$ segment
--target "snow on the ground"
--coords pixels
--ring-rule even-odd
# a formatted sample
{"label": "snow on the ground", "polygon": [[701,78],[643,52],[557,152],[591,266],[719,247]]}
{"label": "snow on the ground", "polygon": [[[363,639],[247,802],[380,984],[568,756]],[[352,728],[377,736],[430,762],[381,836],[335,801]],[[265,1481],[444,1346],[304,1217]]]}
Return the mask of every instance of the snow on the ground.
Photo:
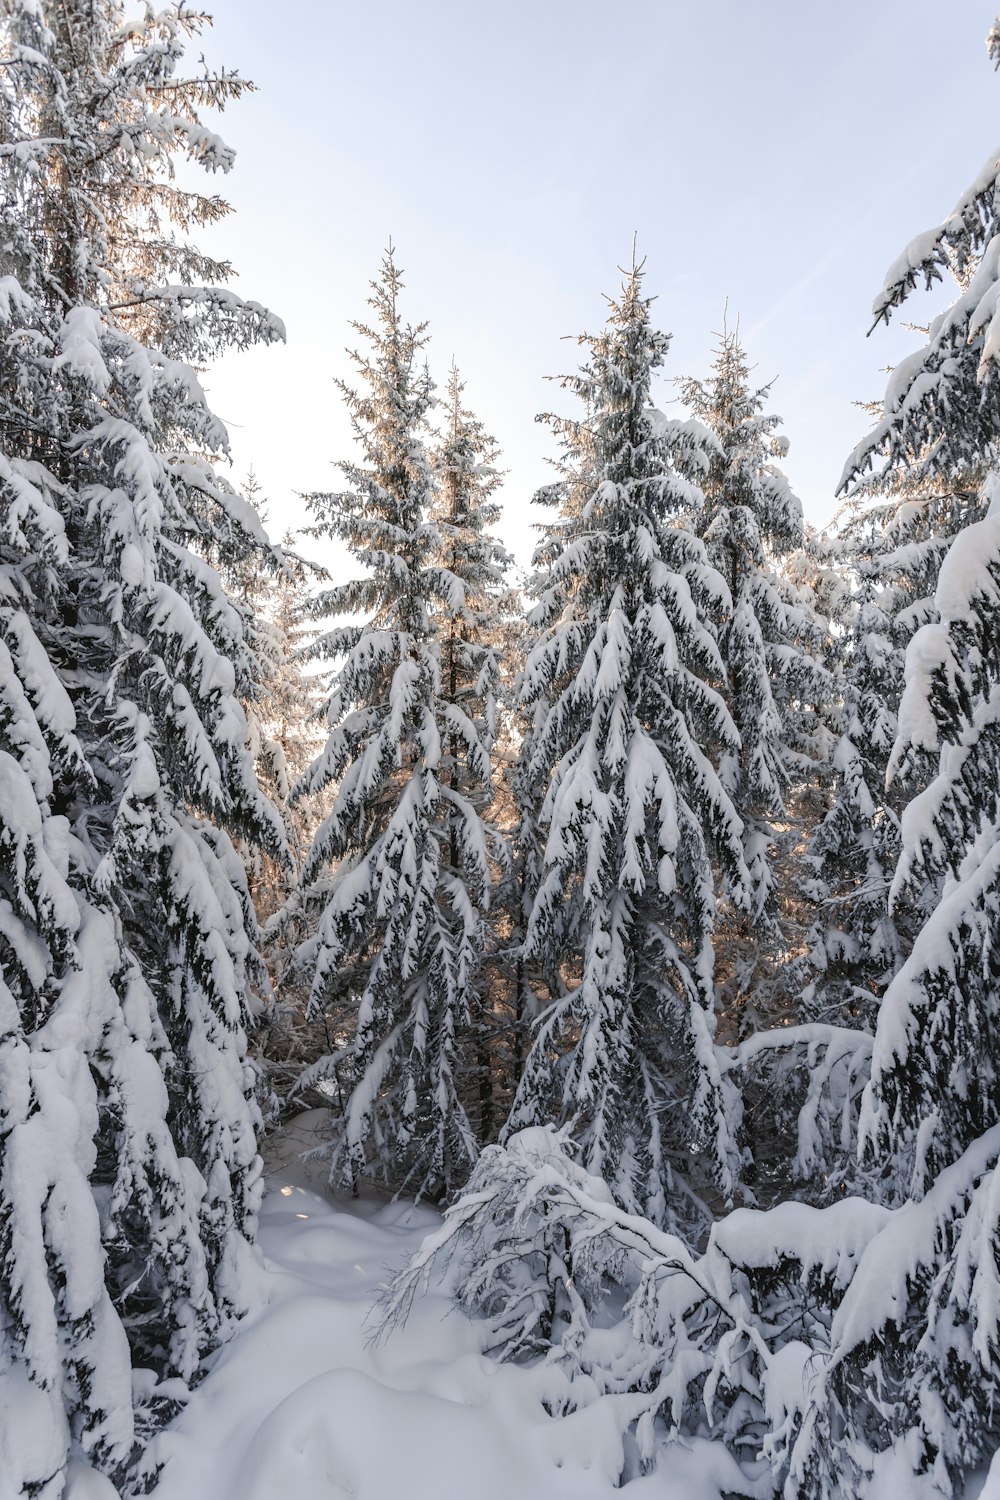
{"label": "snow on the ground", "polygon": [[[438,1217],[430,1210],[400,1201],[332,1202],[308,1185],[317,1178],[294,1159],[272,1177],[261,1220],[263,1306],[225,1349],[176,1422],[155,1440],[154,1455],[164,1463],[154,1500],[493,1500],[609,1500],[623,1492],[614,1488],[621,1451],[606,1402],[565,1417],[551,1417],[541,1403],[553,1377],[544,1367],[500,1366],[482,1354],[476,1326],[451,1309],[442,1291],[433,1289],[416,1305],[407,1326],[372,1348],[366,1318],[380,1284],[414,1251]],[[697,1443],[665,1452],[657,1473],[628,1485],[633,1500],[715,1500],[739,1475],[721,1446]],[[103,1500],[105,1490],[87,1487],[90,1472],[73,1476],[67,1500]]]}
{"label": "snow on the ground", "polygon": [[[542,1403],[558,1391],[558,1371],[497,1364],[482,1354],[477,1326],[452,1310],[443,1290],[433,1288],[416,1304],[407,1326],[373,1348],[367,1316],[379,1287],[413,1252],[439,1218],[430,1209],[383,1200],[331,1201],[322,1190],[323,1167],[300,1161],[297,1151],[313,1143],[316,1120],[304,1115],[271,1162],[270,1186],[261,1221],[260,1310],[246,1321],[172,1426],[156,1438],[150,1455],[164,1463],[152,1500],[512,1500],[690,1500],[718,1500],[725,1491],[743,1492],[740,1473],[721,1445],[697,1442],[664,1450],[655,1473],[615,1489],[621,1452],[609,1396],[566,1417],[552,1417]],[[118,1500],[114,1487],[85,1465],[73,1464],[64,1500]],[[965,1499],[1000,1500],[1000,1458],[970,1478]],[[887,1487],[884,1500],[904,1500],[904,1491]]]}

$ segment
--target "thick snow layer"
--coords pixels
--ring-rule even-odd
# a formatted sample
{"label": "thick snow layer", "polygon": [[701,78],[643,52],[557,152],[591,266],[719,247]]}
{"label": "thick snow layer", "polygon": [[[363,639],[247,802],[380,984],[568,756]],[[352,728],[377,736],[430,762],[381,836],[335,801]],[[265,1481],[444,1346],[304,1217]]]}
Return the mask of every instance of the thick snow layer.
{"label": "thick snow layer", "polygon": [[[496,1364],[481,1352],[477,1326],[450,1310],[444,1292],[432,1288],[414,1309],[406,1326],[372,1348],[365,1318],[381,1283],[409,1258],[438,1217],[429,1209],[377,1199],[334,1203],[305,1184],[317,1176],[295,1163],[273,1177],[261,1216],[264,1307],[244,1324],[172,1427],[155,1439],[148,1459],[164,1462],[155,1500],[342,1500],[512,1500],[612,1500],[622,1451],[608,1402],[559,1418],[547,1414],[542,1397],[552,1391],[553,1371]],[[657,1471],[628,1485],[634,1500],[714,1500],[737,1483],[739,1473],[721,1445],[697,1442],[664,1451]],[[105,1500],[106,1488],[90,1470],[73,1473],[65,1500]]]}
{"label": "thick snow layer", "polygon": [[[146,1461],[163,1466],[153,1500],[470,1500],[614,1500],[621,1455],[620,1423],[610,1396],[558,1417],[561,1371],[550,1364],[499,1364],[482,1354],[479,1326],[454,1311],[444,1288],[432,1286],[414,1306],[406,1324],[373,1348],[367,1314],[381,1285],[410,1258],[440,1218],[428,1208],[371,1197],[355,1202],[331,1201],[322,1190],[324,1167],[319,1159],[303,1161],[297,1153],[323,1137],[315,1129],[324,1111],[305,1114],[271,1161],[270,1189],[261,1214],[260,1310],[247,1318],[174,1424],[153,1442]],[[661,1449],[655,1471],[626,1485],[628,1500],[721,1500],[724,1494],[771,1494],[766,1466],[751,1482],[719,1443],[689,1439]],[[792,1421],[801,1402],[810,1350],[792,1340],[774,1361],[764,1397],[776,1431]],[[901,1445],[881,1456],[871,1500],[918,1500]],[[71,1464],[64,1500],[115,1500],[115,1488],[85,1465]],[[970,1475],[964,1500],[1000,1500],[1000,1459]],[[518,1140],[530,1155],[550,1155],[550,1132],[526,1131]],[[786,1205],[817,1225],[836,1215]],[[733,1214],[730,1223],[746,1227],[749,1217]],[[872,1226],[859,1220],[862,1239]]]}

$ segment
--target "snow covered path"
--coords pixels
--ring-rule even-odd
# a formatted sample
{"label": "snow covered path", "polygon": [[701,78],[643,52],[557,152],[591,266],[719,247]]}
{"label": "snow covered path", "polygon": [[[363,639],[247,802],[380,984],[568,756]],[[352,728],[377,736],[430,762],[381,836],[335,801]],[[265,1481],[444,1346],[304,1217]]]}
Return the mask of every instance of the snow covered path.
{"label": "snow covered path", "polygon": [[[368,1345],[365,1319],[378,1286],[416,1247],[437,1216],[411,1204],[334,1204],[305,1186],[296,1170],[273,1180],[262,1216],[260,1244],[267,1261],[261,1291],[268,1302],[227,1348],[174,1425],[157,1439],[155,1453],[165,1464],[154,1500],[474,1500],[611,1500],[621,1450],[602,1403],[563,1419],[552,1419],[542,1405],[548,1372],[498,1365],[481,1355],[477,1330],[432,1290],[415,1308],[407,1326],[374,1349]],[[701,1444],[666,1454],[658,1472],[627,1487],[631,1500],[714,1500],[737,1476],[722,1448]]]}
{"label": "snow covered path", "polygon": [[[436,1213],[409,1203],[333,1202],[315,1188],[323,1172],[298,1160],[296,1151],[315,1142],[308,1114],[286,1138],[285,1164],[274,1163],[261,1220],[260,1310],[225,1349],[178,1419],[155,1440],[149,1455],[165,1464],[152,1500],[622,1500],[721,1500],[722,1492],[742,1492],[740,1473],[721,1445],[699,1442],[665,1450],[655,1473],[616,1490],[622,1448],[612,1420],[612,1396],[566,1417],[552,1418],[542,1402],[559,1391],[559,1374],[544,1367],[499,1366],[481,1354],[478,1331],[434,1287],[416,1304],[407,1326],[372,1349],[366,1318],[380,1284],[408,1258],[438,1219]],[[78,1463],[72,1467],[65,1500],[117,1500],[112,1485]],[[1000,1459],[987,1481],[983,1470],[970,1481],[964,1500],[1000,1500]],[[909,1500],[908,1485],[884,1482],[877,1500]]]}

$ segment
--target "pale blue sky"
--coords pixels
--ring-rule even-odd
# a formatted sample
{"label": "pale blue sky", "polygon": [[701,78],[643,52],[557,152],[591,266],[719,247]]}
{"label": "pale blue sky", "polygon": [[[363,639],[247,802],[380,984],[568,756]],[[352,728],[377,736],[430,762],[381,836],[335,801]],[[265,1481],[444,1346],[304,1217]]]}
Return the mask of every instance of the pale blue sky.
{"label": "pale blue sky", "polygon": [[[993,15],[981,0],[646,0],[623,8],[577,0],[343,2],[216,0],[206,54],[255,79],[260,92],[228,110],[219,127],[238,153],[237,169],[222,187],[238,212],[204,242],[235,260],[240,294],[265,302],[287,322],[288,345],[227,357],[206,377],[214,406],[230,424],[237,479],[252,461],[268,497],[273,530],[302,521],[295,492],[338,487],[332,460],[350,455],[351,440],[332,377],[350,374],[344,350],[389,233],[405,273],[407,315],[430,322],[429,362],[441,385],[453,354],[467,381],[467,398],[503,444],[507,469],[504,536],[524,563],[530,555],[531,493],[547,478],[548,432],[532,420],[539,409],[571,402],[543,378],[576,367],[577,350],[560,338],[597,328],[636,230],[659,325],[674,335],[665,376],[705,374],[727,297],[761,382],[778,376],[772,398],[792,447],[785,468],[816,523],[828,520],[842,463],[867,423],[851,402],[882,395],[884,367],[912,347],[913,334],[881,329],[866,340],[871,304],[889,264],[912,236],[942,218],[1000,137],[1000,85],[982,46]],[[930,302],[917,299],[911,317],[925,322]],[[659,404],[676,396],[665,378]]]}

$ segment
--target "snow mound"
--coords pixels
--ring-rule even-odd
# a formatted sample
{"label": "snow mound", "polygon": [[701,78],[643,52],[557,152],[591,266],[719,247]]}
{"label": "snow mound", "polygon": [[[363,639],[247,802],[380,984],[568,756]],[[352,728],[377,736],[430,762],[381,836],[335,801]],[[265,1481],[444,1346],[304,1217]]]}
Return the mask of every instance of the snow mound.
{"label": "snow mound", "polygon": [[[151,1444],[146,1464],[162,1466],[154,1500],[406,1500],[574,1500],[612,1500],[621,1461],[621,1437],[607,1402],[555,1418],[563,1375],[542,1364],[529,1368],[497,1364],[482,1353],[480,1328],[450,1310],[446,1289],[432,1289],[417,1303],[405,1327],[373,1348],[368,1313],[381,1285],[413,1255],[439,1216],[427,1208],[372,1199],[336,1203],[300,1184],[301,1171],[290,1160],[288,1172],[274,1177],[260,1218],[266,1305],[227,1346],[178,1419]],[[628,1486],[635,1500],[717,1500],[737,1477],[733,1462],[719,1445],[698,1442],[666,1451],[656,1472]],[[103,1500],[103,1493],[88,1490],[81,1474],[71,1500]]]}

